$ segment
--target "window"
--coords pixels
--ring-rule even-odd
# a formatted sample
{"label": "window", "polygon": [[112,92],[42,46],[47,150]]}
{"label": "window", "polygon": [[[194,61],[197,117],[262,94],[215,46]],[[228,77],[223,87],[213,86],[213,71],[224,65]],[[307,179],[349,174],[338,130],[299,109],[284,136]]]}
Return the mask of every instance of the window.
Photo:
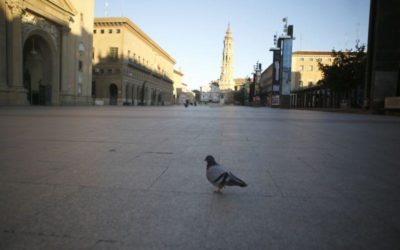
{"label": "window", "polygon": [[313,61],[313,58],[309,58],[309,61]]}
{"label": "window", "polygon": [[83,61],[79,60],[78,67],[78,69],[81,73],[83,70]]}
{"label": "window", "polygon": [[309,65],[308,67],[308,71],[313,71],[313,65]]}
{"label": "window", "polygon": [[109,58],[115,60],[119,59],[118,58],[118,48],[116,47],[110,47],[109,54]]}
{"label": "window", "polygon": [[322,58],[317,58],[316,60],[317,62],[321,62],[322,60]]}
{"label": "window", "polygon": [[299,71],[303,71],[304,69],[304,65],[300,65],[299,67]]}
{"label": "window", "polygon": [[112,71],[112,69],[108,69],[107,72],[107,73],[112,74],[113,69]]}
{"label": "window", "polygon": [[84,42],[80,42],[78,48],[80,57],[81,56],[83,56],[85,51],[85,47],[83,43]]}
{"label": "window", "polygon": [[120,33],[120,29],[116,29],[116,33],[120,34],[118,33]]}
{"label": "window", "polygon": [[101,29],[100,32],[102,34],[104,34],[104,29]]}
{"label": "window", "polygon": [[313,82],[311,81],[308,82],[308,87],[311,87],[313,84]]}
{"label": "window", "polygon": [[109,34],[113,33],[113,31],[114,30],[110,29],[108,31]]}
{"label": "window", "polygon": [[95,30],[97,29],[93,30],[93,33],[96,34],[97,30]]}
{"label": "window", "polygon": [[95,51],[94,47],[93,49],[92,47],[92,59],[94,59]]}
{"label": "window", "polygon": [[304,58],[299,58],[299,61],[304,61]]}

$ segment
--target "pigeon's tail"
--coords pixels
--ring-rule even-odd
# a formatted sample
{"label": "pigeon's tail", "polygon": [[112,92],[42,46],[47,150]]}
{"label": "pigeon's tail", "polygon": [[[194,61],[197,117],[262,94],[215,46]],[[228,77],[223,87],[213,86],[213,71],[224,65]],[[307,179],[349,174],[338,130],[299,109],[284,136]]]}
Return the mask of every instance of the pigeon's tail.
{"label": "pigeon's tail", "polygon": [[230,186],[234,186],[247,187],[247,184],[242,180],[237,177],[231,173],[229,173],[229,177],[230,177],[227,182],[226,185]]}

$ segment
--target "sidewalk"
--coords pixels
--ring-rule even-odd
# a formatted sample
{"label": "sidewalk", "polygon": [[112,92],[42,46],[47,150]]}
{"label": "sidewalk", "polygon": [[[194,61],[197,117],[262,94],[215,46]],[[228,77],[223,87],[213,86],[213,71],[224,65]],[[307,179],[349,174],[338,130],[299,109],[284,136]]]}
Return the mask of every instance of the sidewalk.
{"label": "sidewalk", "polygon": [[[260,108],[256,109],[235,106],[219,107],[193,106],[153,107],[106,107],[50,107],[0,108],[0,249],[398,249],[400,245],[400,170],[399,165],[400,121],[398,117]],[[217,160],[250,185],[246,188],[228,188],[221,194],[213,194],[214,189],[206,179],[204,157],[212,153]]]}

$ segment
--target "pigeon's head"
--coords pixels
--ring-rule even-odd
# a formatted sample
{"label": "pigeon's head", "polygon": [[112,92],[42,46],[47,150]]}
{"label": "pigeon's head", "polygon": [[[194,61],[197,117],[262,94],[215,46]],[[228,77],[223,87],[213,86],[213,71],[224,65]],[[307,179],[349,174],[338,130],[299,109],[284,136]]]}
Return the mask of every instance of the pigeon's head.
{"label": "pigeon's head", "polygon": [[217,164],[217,163],[214,158],[213,156],[209,155],[205,158],[205,160],[207,163],[207,167],[209,167]]}

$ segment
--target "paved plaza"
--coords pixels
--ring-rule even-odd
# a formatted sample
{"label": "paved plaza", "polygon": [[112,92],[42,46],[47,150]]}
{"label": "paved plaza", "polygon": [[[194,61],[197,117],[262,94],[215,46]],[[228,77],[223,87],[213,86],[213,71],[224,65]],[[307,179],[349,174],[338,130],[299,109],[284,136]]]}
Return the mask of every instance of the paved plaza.
{"label": "paved plaza", "polygon": [[[174,106],[167,107],[0,107],[0,249],[400,249],[400,117],[226,106],[202,106],[192,107]],[[206,178],[204,157],[209,154],[214,155],[216,159],[249,184],[247,188],[230,187],[217,195]]]}

